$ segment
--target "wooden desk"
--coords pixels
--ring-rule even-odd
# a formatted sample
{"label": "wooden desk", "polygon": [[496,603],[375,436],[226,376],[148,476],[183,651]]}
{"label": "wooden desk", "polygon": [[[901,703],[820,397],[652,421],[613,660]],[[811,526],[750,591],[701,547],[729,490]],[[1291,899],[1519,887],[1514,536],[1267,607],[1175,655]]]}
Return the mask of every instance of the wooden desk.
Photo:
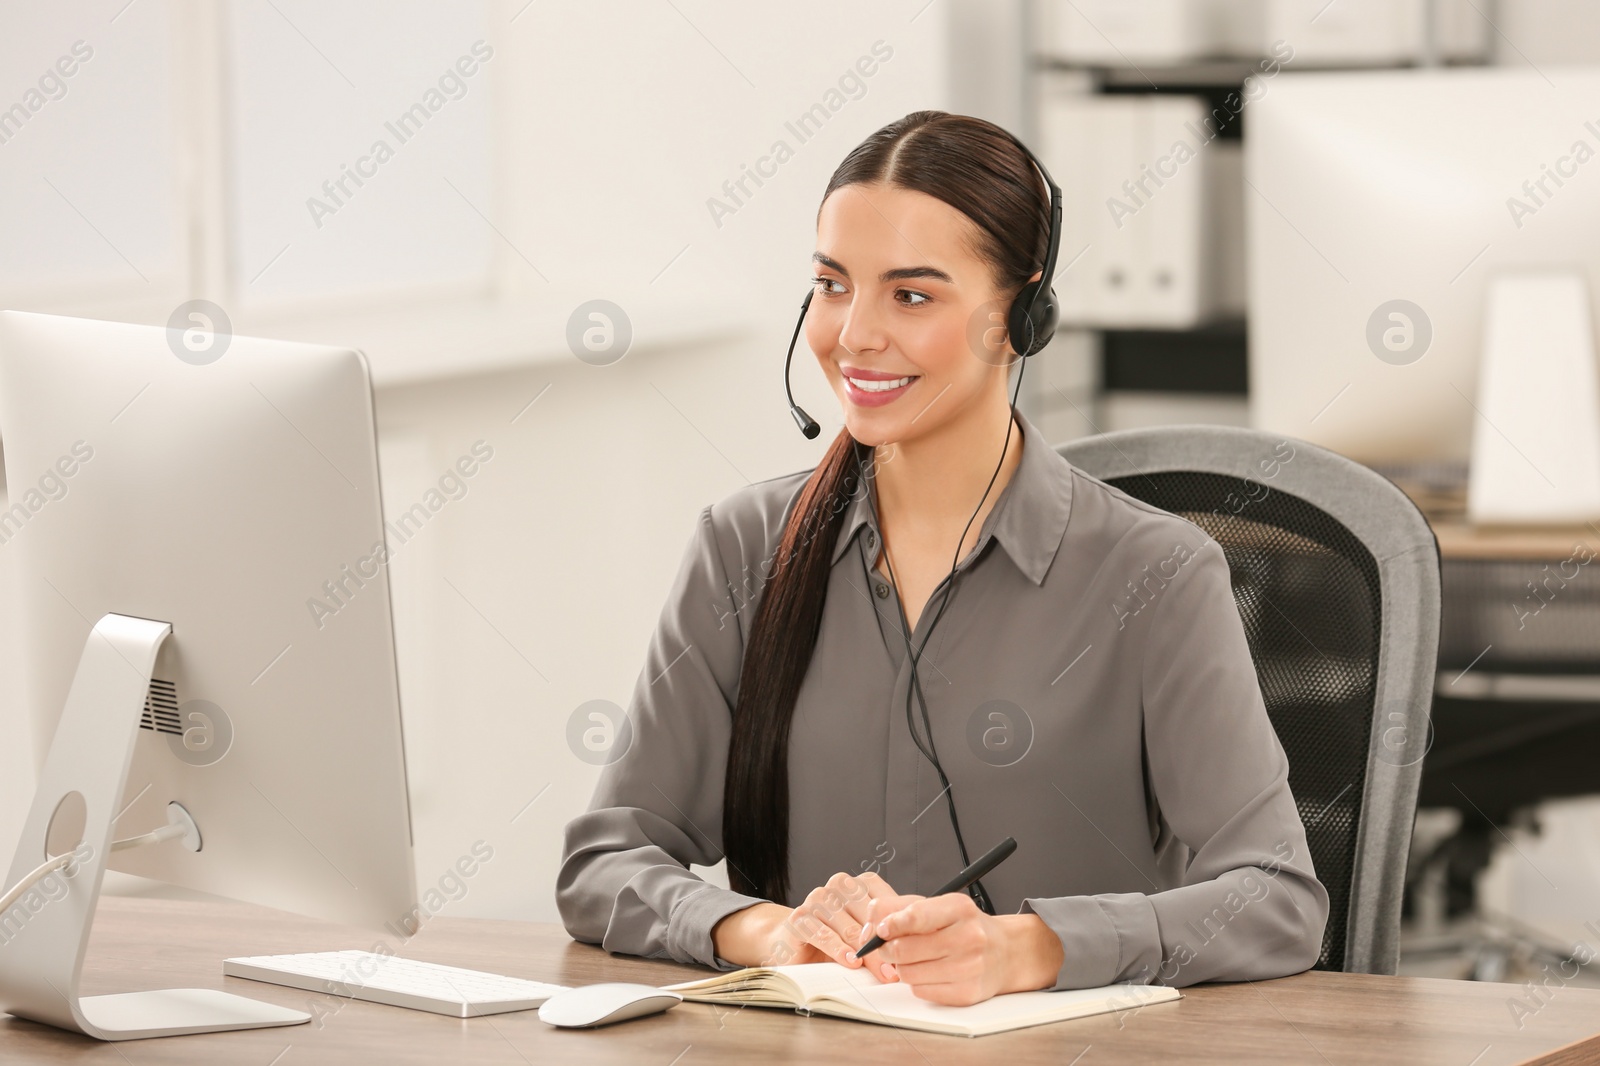
{"label": "wooden desk", "polygon": [[1441,557],[1446,560],[1482,560],[1518,562],[1534,560],[1556,562],[1572,558],[1576,563],[1600,554],[1600,532],[1589,526],[1523,527],[1474,526],[1461,519],[1447,519],[1430,516],[1430,524],[1438,539]]}
{"label": "wooden desk", "polygon": [[[1562,988],[1519,1030],[1506,1004],[1515,986],[1313,972],[1275,981],[1185,989],[1185,999],[1118,1016],[1108,1015],[973,1039],[940,1036],[764,1008],[725,1010],[688,1002],[662,1015],[599,1030],[558,1030],[541,1023],[533,1011],[466,1020],[310,993],[221,975],[224,956],[374,947],[377,936],[243,904],[104,897],[85,966],[84,995],[175,986],[212,987],[310,1011],[318,1020],[298,1026],[108,1044],[0,1014],[0,1063],[231,1064],[290,1066],[320,1063],[447,1064],[468,1062],[499,1066],[573,1062],[687,1066],[710,1063],[812,1063],[838,1066],[847,1061],[1068,1066],[1162,1061],[1226,1064],[1316,1064],[1393,1063],[1474,1066],[1527,1062],[1570,1065],[1600,1061],[1600,990]],[[571,985],[616,980],[664,984],[705,973],[675,964],[616,956],[573,942],[555,925],[438,917],[397,951],[400,955]]]}
{"label": "wooden desk", "polygon": [[[1423,511],[1438,541],[1441,558],[1442,604],[1439,656],[1439,695],[1464,700],[1539,704],[1596,703],[1600,687],[1600,591],[1594,576],[1600,563],[1600,522],[1548,527],[1475,525],[1467,520],[1464,489],[1428,491],[1399,482]],[[1573,784],[1592,792],[1592,773]]]}
{"label": "wooden desk", "polygon": [[1446,489],[1427,486],[1396,476],[1395,482],[1423,512],[1438,540],[1441,558],[1447,560],[1530,561],[1557,561],[1567,559],[1578,547],[1600,555],[1600,525],[1581,523],[1573,525],[1537,526],[1507,526],[1475,525],[1468,520],[1466,513],[1466,490],[1464,485]]}

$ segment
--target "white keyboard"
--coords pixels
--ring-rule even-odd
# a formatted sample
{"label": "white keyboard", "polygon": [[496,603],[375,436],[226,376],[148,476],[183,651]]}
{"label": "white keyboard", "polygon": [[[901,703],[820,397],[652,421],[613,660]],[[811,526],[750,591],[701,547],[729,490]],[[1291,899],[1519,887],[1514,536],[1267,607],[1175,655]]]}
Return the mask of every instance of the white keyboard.
{"label": "white keyboard", "polygon": [[568,987],[358,950],[230,958],[223,961],[223,974],[344,997],[465,1018],[537,1008]]}

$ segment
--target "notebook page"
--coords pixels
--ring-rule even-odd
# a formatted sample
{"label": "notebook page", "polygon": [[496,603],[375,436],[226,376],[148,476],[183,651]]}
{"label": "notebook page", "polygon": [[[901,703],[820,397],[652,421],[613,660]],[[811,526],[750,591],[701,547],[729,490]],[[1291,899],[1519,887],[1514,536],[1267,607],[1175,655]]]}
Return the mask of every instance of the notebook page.
{"label": "notebook page", "polygon": [[789,978],[801,992],[801,1002],[829,993],[838,993],[843,998],[850,998],[850,990],[882,987],[881,983],[865,968],[850,968],[830,961],[819,963],[778,966],[770,969]]}
{"label": "notebook page", "polygon": [[683,992],[731,992],[742,989],[776,990],[782,995],[793,994],[778,977],[792,983],[797,993],[794,1006],[802,1006],[809,1000],[834,992],[848,999],[854,989],[865,989],[880,986],[880,982],[866,969],[849,968],[830,961],[819,963],[750,968],[696,981],[664,986],[668,989]]}
{"label": "notebook page", "polygon": [[[754,979],[757,987],[770,981],[772,975],[783,975],[801,994],[795,1007],[812,1000],[811,1010],[826,1014],[838,1013],[863,1020],[911,1028],[978,1035],[1113,1011],[1133,1010],[1146,1005],[1180,998],[1179,990],[1163,986],[1122,984],[1088,989],[1012,993],[963,1008],[934,1004],[916,998],[910,987],[901,982],[881,983],[868,971],[826,962],[746,970],[723,974],[715,978],[666,987],[679,989],[692,998],[691,986],[738,986],[742,974]],[[771,994],[756,994],[762,1003],[777,1005]]]}
{"label": "notebook page", "polygon": [[[868,983],[852,980],[849,988],[828,995],[847,1008],[852,1015],[865,1020],[950,1031],[986,1033],[1117,1010],[1132,1010],[1152,1003],[1181,998],[1177,989],[1147,985],[1120,985],[1076,990],[1019,992],[995,997],[971,1006],[957,1007],[930,1003],[915,997],[910,987],[902,982],[880,984],[867,973]],[[851,972],[852,979],[861,973]]]}
{"label": "notebook page", "polygon": [[[731,995],[750,990],[762,990],[768,999],[775,991],[779,997],[794,997],[794,1006],[802,1006],[806,1000],[832,991],[847,991],[853,983],[864,985],[879,984],[866,970],[854,970],[833,962],[810,964],[748,968],[694,981],[664,986],[666,989],[691,994]],[[792,982],[794,989],[787,987]]]}

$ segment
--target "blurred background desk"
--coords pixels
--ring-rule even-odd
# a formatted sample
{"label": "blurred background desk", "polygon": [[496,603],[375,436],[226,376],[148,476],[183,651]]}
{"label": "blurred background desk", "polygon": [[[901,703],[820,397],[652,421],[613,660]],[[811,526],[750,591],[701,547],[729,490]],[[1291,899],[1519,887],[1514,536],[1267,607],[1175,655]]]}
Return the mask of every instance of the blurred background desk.
{"label": "blurred background desk", "polygon": [[[102,901],[85,968],[85,994],[182,985],[216,988],[312,1012],[317,1020],[301,1026],[136,1041],[108,1048],[79,1035],[0,1015],[0,1060],[8,1064],[77,1062],[306,1064],[339,1062],[470,1063],[522,1066],[532,1062],[661,1066],[752,1062],[837,1064],[844,1061],[1061,1066],[1082,1059],[1097,1064],[1172,1061],[1225,1064],[1392,1063],[1491,1066],[1512,1063],[1579,1063],[1600,1055],[1600,991],[1563,989],[1519,1026],[1505,1005],[1519,988],[1454,981],[1314,972],[1274,981],[1186,988],[1184,1000],[1137,1010],[968,1040],[762,1008],[726,1010],[696,1003],[606,1030],[556,1030],[530,1011],[466,1020],[310,993],[221,975],[221,959],[231,955],[373,947],[375,936],[245,904],[108,897]],[[388,942],[408,957],[575,985],[605,980],[667,984],[704,973],[677,964],[610,955],[596,947],[575,943],[556,925],[480,919],[434,918],[404,946]]]}
{"label": "blurred background desk", "polygon": [[[1517,830],[1537,831],[1536,806],[1544,802],[1600,793],[1600,617],[1600,531],[1593,526],[1528,529],[1474,527],[1465,520],[1461,491],[1433,492],[1397,478],[1428,515],[1441,546],[1443,611],[1438,679],[1433,710],[1434,733],[1424,764],[1419,800],[1418,837],[1408,878],[1414,888],[1406,910],[1415,919],[1405,951],[1409,963],[1437,961],[1435,972],[1511,980],[1567,955],[1575,937],[1598,943],[1575,922],[1527,899],[1528,892],[1561,884],[1571,906],[1600,918],[1600,886],[1584,881],[1585,868],[1562,870],[1511,842]],[[1479,882],[1497,847],[1521,868],[1521,877],[1502,878],[1494,899],[1480,899]],[[1540,913],[1538,926],[1526,919]]]}

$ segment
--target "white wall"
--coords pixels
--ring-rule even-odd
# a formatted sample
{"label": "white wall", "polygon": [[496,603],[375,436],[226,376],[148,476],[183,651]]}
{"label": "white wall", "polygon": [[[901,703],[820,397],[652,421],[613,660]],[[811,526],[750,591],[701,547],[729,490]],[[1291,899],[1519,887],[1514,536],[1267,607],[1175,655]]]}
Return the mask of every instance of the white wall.
{"label": "white wall", "polygon": [[[380,434],[385,441],[387,509],[397,512],[420,494],[391,487],[427,485],[479,439],[495,449],[465,498],[451,504],[396,555],[393,574],[419,878],[432,881],[479,836],[497,851],[456,912],[554,920],[552,892],[564,822],[584,809],[598,770],[568,750],[567,719],[581,703],[598,698],[626,706],[652,628],[700,508],[746,483],[812,464],[816,448],[795,434],[778,391],[782,325],[762,339],[635,356],[607,368],[570,364],[384,391],[379,397]],[[535,396],[541,398],[512,425],[510,420]],[[780,321],[791,300],[771,308]]]}
{"label": "white wall", "polygon": [[1600,62],[1600,5],[1591,0],[1500,0],[1493,14],[1497,32],[1492,37],[1495,63],[1505,65],[1530,65],[1537,66]]}

